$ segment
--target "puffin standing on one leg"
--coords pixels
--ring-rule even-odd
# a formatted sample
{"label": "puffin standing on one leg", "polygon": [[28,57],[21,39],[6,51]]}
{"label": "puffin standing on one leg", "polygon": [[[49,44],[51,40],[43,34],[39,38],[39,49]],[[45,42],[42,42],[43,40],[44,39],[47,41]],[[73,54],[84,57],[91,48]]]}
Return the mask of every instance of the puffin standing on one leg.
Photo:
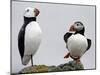
{"label": "puffin standing on one leg", "polygon": [[90,48],[91,44],[91,40],[86,38],[84,35],[85,29],[85,27],[84,27],[82,22],[78,21],[74,23],[70,28],[69,32],[67,32],[64,36],[64,41],[66,42],[66,46],[69,51],[69,53],[63,58],[68,58],[69,56],[74,60],[77,62],[80,62],[80,59],[83,54]]}
{"label": "puffin standing on one leg", "polygon": [[38,16],[39,12],[39,10],[35,8],[31,8],[29,7],[25,9],[24,16],[24,23],[20,30],[19,34],[18,35],[18,45],[19,51],[21,58],[22,63],[23,65],[27,65],[31,59],[32,67],[33,65],[33,61],[32,56],[34,56],[34,55],[38,49],[41,41],[41,37],[42,33],[41,29],[39,25],[36,21],[36,17]]}

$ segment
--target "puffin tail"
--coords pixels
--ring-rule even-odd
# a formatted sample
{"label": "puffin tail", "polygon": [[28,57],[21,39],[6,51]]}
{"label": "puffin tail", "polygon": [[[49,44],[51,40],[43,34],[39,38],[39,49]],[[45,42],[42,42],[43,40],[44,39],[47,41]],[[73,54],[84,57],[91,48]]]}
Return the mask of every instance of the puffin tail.
{"label": "puffin tail", "polygon": [[22,63],[23,65],[27,65],[29,62],[31,58],[31,55],[25,55],[22,59]]}

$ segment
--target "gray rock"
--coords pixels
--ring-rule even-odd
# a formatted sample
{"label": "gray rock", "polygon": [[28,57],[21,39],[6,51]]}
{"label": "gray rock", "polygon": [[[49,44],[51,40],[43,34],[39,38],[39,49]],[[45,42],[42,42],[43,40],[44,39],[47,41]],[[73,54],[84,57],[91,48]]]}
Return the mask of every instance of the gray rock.
{"label": "gray rock", "polygon": [[80,62],[81,63],[76,63],[76,61],[71,61],[68,63],[70,67],[75,68],[75,70],[83,70],[84,68],[82,63]]}
{"label": "gray rock", "polygon": [[51,72],[55,70],[56,68],[56,66],[48,66],[48,72]]}

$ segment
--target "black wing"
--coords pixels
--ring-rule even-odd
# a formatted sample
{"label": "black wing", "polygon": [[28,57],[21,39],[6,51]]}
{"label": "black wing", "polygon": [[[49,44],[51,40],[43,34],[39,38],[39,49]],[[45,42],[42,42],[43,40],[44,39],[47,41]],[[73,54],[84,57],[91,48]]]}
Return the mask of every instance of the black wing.
{"label": "black wing", "polygon": [[89,39],[87,39],[88,44],[87,51],[91,46],[91,40]]}
{"label": "black wing", "polygon": [[68,38],[74,33],[71,33],[67,32],[64,36],[64,40],[66,44],[68,40]]}
{"label": "black wing", "polygon": [[23,58],[24,52],[24,41],[25,29],[26,28],[22,27],[18,35],[18,46],[21,58]]}

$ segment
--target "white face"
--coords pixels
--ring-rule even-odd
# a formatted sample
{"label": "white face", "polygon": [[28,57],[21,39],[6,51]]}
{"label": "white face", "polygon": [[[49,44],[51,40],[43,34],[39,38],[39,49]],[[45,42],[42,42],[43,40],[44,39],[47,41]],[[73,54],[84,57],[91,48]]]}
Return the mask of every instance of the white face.
{"label": "white face", "polygon": [[39,12],[39,10],[35,8],[28,7],[25,9],[24,16],[27,17],[34,17],[38,16]]}
{"label": "white face", "polygon": [[80,23],[76,23],[75,22],[74,27],[77,31],[79,31],[83,29],[83,25],[80,24]]}

